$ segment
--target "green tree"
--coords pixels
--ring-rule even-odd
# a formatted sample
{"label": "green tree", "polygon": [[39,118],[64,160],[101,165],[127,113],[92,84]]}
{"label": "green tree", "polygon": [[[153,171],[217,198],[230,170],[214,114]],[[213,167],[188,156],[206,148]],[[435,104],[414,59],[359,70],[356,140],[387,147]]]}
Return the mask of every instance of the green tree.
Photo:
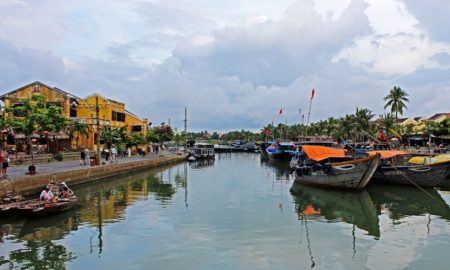
{"label": "green tree", "polygon": [[69,133],[72,137],[73,136],[75,135],[75,139],[77,148],[79,148],[79,137],[85,135],[88,139],[89,135],[89,129],[87,124],[82,122],[74,121],[73,123],[72,121],[69,127]]}
{"label": "green tree", "polygon": [[398,114],[402,115],[404,109],[407,109],[406,103],[410,100],[407,98],[409,95],[399,87],[394,86],[394,88],[390,90],[389,94],[385,97],[384,96],[384,101],[388,101],[387,102],[384,107],[384,109],[390,107],[390,109],[391,113],[395,114],[395,119],[397,123],[398,119]]}
{"label": "green tree", "polygon": [[[9,106],[5,107],[6,116],[4,117],[5,125],[10,127],[17,133],[23,133],[27,138],[28,142],[31,147],[31,135],[34,133],[41,133],[45,131],[54,132],[59,132],[64,130],[68,127],[69,120],[62,115],[62,107],[51,105],[52,106],[47,106],[45,97],[40,95],[34,95],[29,99],[25,99],[21,100],[21,104],[13,107]],[[31,163],[33,164],[33,153]]]}

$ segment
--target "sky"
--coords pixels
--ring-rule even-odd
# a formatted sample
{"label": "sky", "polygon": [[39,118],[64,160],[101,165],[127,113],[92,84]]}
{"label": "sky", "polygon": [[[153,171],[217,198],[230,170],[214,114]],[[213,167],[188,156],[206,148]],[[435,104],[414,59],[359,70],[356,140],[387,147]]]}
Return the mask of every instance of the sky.
{"label": "sky", "polygon": [[82,98],[96,92],[108,98],[124,102],[128,110],[158,125],[162,122],[169,123],[179,130],[183,130],[184,108],[188,110],[188,129],[195,131],[205,130],[222,132],[245,129],[258,130],[271,122],[292,124],[307,122],[312,88],[316,91],[311,103],[310,123],[331,117],[341,117],[355,112],[357,108],[367,108],[377,115],[385,113],[383,97],[395,86],[400,87],[409,94],[409,102],[403,116],[431,116],[436,113],[450,112],[450,7],[448,0],[231,0],[73,0],[69,1],[49,0],[0,0],[0,95],[36,81],[62,89]]}

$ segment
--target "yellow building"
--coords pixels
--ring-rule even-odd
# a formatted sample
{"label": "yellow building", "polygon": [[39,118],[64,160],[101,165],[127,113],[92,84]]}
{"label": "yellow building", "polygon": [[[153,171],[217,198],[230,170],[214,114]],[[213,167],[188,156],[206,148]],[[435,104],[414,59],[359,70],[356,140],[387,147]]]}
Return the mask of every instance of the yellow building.
{"label": "yellow building", "polygon": [[[46,97],[47,105],[55,105],[61,107],[63,116],[67,118],[72,122],[78,122],[87,123],[89,130],[89,136],[80,136],[77,146],[75,140],[75,133],[71,145],[76,148],[87,148],[92,150],[96,150],[97,130],[97,119],[99,124],[98,128],[105,126],[109,126],[113,128],[127,126],[127,133],[139,132],[143,135],[147,134],[148,126],[148,120],[145,118],[141,119],[132,113],[126,110],[124,103],[112,100],[95,93],[83,99],[71,94],[56,87],[51,87],[37,81],[9,92],[0,96],[0,100],[2,100],[5,106],[20,106],[23,99],[28,99],[37,94]],[[68,134],[60,134],[61,138],[66,138]],[[96,109],[98,105],[98,116]]]}

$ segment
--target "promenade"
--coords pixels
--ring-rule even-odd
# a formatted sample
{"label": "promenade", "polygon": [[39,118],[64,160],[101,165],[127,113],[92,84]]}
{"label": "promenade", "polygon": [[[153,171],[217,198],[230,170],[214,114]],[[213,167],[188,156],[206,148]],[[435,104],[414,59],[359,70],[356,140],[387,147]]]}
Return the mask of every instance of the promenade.
{"label": "promenade", "polygon": [[186,156],[177,154],[167,151],[162,151],[157,154],[152,154],[144,156],[118,157],[114,165],[102,158],[101,165],[94,166],[86,165],[80,165],[80,160],[54,161],[47,163],[35,164],[36,168],[36,175],[27,175],[29,163],[8,167],[7,176],[0,177],[0,196],[9,191],[13,191],[14,193],[27,195],[35,193],[39,190],[52,179],[59,181],[64,181],[70,185],[90,182],[112,176],[124,174],[134,171],[150,167],[155,167],[185,160]]}

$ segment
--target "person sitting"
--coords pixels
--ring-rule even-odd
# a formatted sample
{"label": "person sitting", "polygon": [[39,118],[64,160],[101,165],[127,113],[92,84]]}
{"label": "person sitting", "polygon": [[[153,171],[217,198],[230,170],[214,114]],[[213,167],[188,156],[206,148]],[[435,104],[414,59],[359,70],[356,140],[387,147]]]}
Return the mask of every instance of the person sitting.
{"label": "person sitting", "polygon": [[49,187],[47,185],[41,193],[40,196],[40,200],[45,201],[49,201],[53,200],[54,196]]}
{"label": "person sitting", "polygon": [[59,198],[68,199],[70,198],[70,195],[69,190],[67,186],[64,186],[62,191],[59,194]]}

